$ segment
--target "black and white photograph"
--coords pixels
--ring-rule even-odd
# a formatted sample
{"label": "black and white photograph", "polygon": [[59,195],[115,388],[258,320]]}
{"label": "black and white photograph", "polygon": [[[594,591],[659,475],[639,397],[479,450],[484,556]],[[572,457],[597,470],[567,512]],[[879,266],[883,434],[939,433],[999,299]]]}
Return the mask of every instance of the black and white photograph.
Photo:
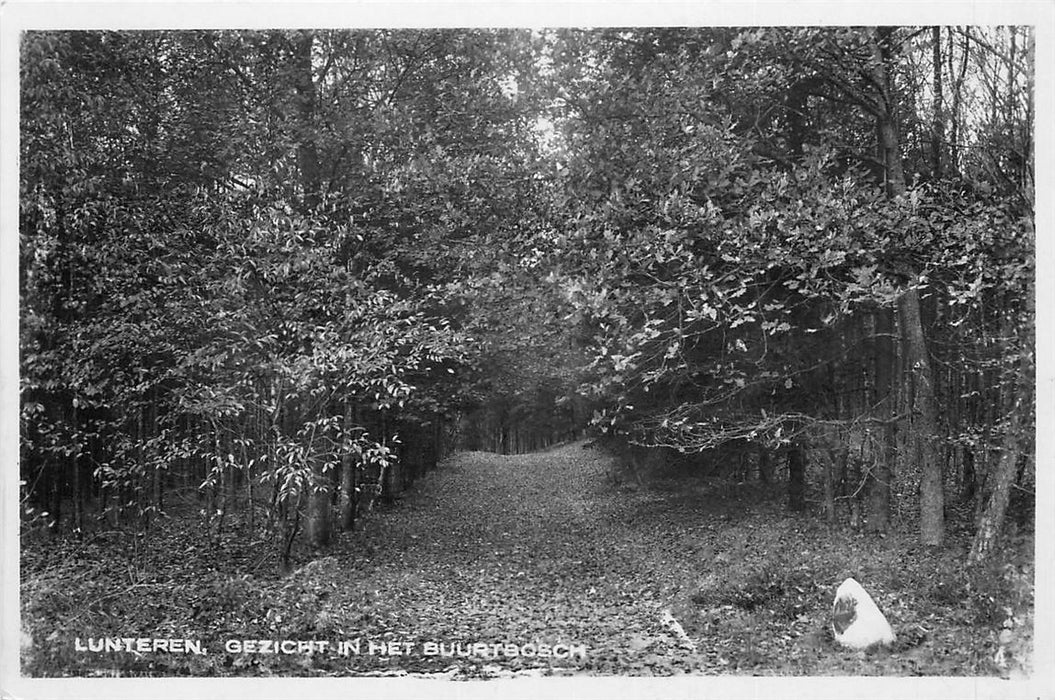
{"label": "black and white photograph", "polygon": [[724,3],[578,3],[271,3],[102,5],[17,2],[4,7],[3,44],[3,608],[2,697],[245,697],[348,696],[526,697],[569,692],[578,697],[1053,697],[1051,644],[1052,478],[1041,466],[1050,459],[1051,374],[1043,325],[1050,307],[1050,214],[1053,2],[975,3],[884,15],[875,3]]}

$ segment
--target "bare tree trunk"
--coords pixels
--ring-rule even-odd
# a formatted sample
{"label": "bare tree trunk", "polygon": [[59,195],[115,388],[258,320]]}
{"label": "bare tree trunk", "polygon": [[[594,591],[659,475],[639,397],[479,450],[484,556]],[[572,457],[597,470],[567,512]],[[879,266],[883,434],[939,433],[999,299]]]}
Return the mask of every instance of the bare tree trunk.
{"label": "bare tree trunk", "polygon": [[[321,201],[321,173],[317,145],[316,102],[316,88],[313,75],[312,62],[314,35],[311,31],[298,31],[292,43],[290,67],[296,99],[298,121],[295,135],[297,159],[303,193],[303,206],[309,210],[315,209]],[[331,537],[331,481],[325,463],[312,457],[311,470],[311,487],[308,495],[306,531],[311,545],[317,549],[329,544]]]}
{"label": "bare tree trunk", "polygon": [[787,493],[788,497],[788,508],[792,511],[805,511],[805,476],[806,464],[804,450],[801,446],[796,444],[791,447],[788,453],[788,460],[789,480]]}
{"label": "bare tree trunk", "polygon": [[897,410],[894,392],[894,384],[896,356],[892,310],[884,308],[877,311],[873,317],[874,340],[872,344],[875,381],[875,399],[878,412],[882,420],[868,492],[868,506],[867,529],[874,533],[886,532],[889,528],[891,491],[896,455],[896,424],[894,420]]}
{"label": "bare tree trunk", "polygon": [[310,544],[315,550],[328,546],[331,540],[332,528],[332,480],[328,464],[315,454],[316,440],[314,429],[305,437],[310,480],[306,496],[307,519],[305,530]]}
{"label": "bare tree trunk", "polygon": [[330,476],[323,462],[314,458],[312,466],[312,483],[309,501],[309,514],[307,524],[308,535],[312,548],[321,549],[329,545],[331,538],[331,491]]}
{"label": "bare tree trunk", "polygon": [[358,487],[356,475],[358,467],[352,455],[345,455],[342,459],[341,494],[340,503],[340,528],[344,531],[354,530],[357,508],[357,491]]}
{"label": "bare tree trunk", "polygon": [[138,512],[133,516],[140,527],[147,528],[150,522],[150,497],[147,490],[147,480],[152,478],[152,473],[147,469],[145,449],[145,406],[141,403],[137,408],[135,433],[136,437],[136,458],[138,465],[138,473],[133,483],[135,491],[135,501]]}
{"label": "bare tree trunk", "polygon": [[981,516],[968,558],[969,565],[976,565],[988,559],[999,537],[1008,505],[1011,489],[1018,471],[1017,464],[1030,442],[1029,417],[1032,411],[1033,381],[1029,358],[1030,353],[1023,347],[1018,380],[1017,399],[1011,413],[1003,451],[997,463],[995,473],[990,477],[991,487],[985,508]]}
{"label": "bare tree trunk", "polygon": [[[970,34],[971,28],[969,26],[963,28],[963,36],[960,69],[954,82],[952,98],[953,100],[950,131],[950,161],[954,171],[959,172],[960,151],[959,146],[961,117],[962,89],[970,54]],[[952,32],[950,31],[948,58],[951,79],[953,73],[953,42]]]}
{"label": "bare tree trunk", "polygon": [[942,174],[942,156],[944,132],[943,84],[942,77],[941,28],[935,25],[932,29],[932,44],[933,80],[934,104],[931,139],[932,177],[937,180]]}
{"label": "bare tree trunk", "polygon": [[63,477],[62,471],[63,465],[60,460],[50,475],[47,481],[47,485],[50,503],[49,509],[51,517],[48,529],[50,536],[58,536],[61,532],[62,523]]}
{"label": "bare tree trunk", "polygon": [[[906,361],[913,387],[913,411],[916,416],[914,441],[920,458],[920,530],[922,543],[936,546],[942,544],[944,536],[944,495],[940,456],[936,444],[938,433],[938,415],[930,359],[927,351],[920,307],[919,279],[917,274],[909,273],[907,288],[898,299],[897,308]],[[905,180],[902,166],[895,92],[891,69],[894,58],[894,27],[879,27],[875,32],[873,69],[875,82],[881,89],[881,99],[876,115],[879,150],[886,169],[886,189],[890,198],[905,194]]]}
{"label": "bare tree trunk", "polygon": [[938,417],[931,365],[925,344],[920,313],[918,288],[913,286],[898,298],[898,307],[909,375],[911,379],[913,399],[912,409],[915,417],[913,438],[920,461],[920,528],[921,540],[925,545],[940,546],[944,538],[944,490],[941,460],[937,444],[938,428]]}
{"label": "bare tree trunk", "polygon": [[758,452],[758,473],[760,483],[767,484],[772,481],[772,456],[770,450],[762,445]]}
{"label": "bare tree trunk", "polygon": [[312,56],[314,37],[312,31],[299,31],[294,43],[292,68],[299,115],[298,133],[296,133],[298,166],[300,170],[304,204],[307,209],[313,209],[320,203],[321,189],[321,175],[318,152],[316,144],[316,91],[312,71]]}
{"label": "bare tree trunk", "polygon": [[828,454],[828,460],[823,460],[823,498],[822,509],[825,520],[830,524],[834,524],[836,520],[836,484],[837,474],[840,469],[840,463],[844,458],[844,449],[829,449]]}
{"label": "bare tree trunk", "polygon": [[252,463],[246,454],[246,493],[248,513],[248,531],[251,539],[255,531],[254,473],[253,475]]}
{"label": "bare tree trunk", "polygon": [[[342,454],[341,463],[340,512],[340,527],[342,531],[349,531],[354,529],[358,505],[358,481],[357,477],[358,465],[356,458],[350,451],[346,451]],[[358,422],[350,403],[346,403],[344,418],[344,432],[346,436],[350,434]]]}
{"label": "bare tree trunk", "polygon": [[77,404],[73,403],[71,411],[71,429],[77,437],[75,447],[70,456],[70,468],[72,480],[73,512],[73,528],[79,537],[83,532],[84,522],[84,487],[81,476],[80,454],[81,450]]}
{"label": "bare tree trunk", "polygon": [[[156,484],[154,504],[159,514],[164,511],[165,501],[166,473],[169,471],[169,463],[163,461],[160,455],[154,455],[155,464]],[[151,435],[155,437],[162,431],[159,427],[159,400],[156,386],[153,391],[153,398],[151,412]]]}
{"label": "bare tree trunk", "polygon": [[[291,559],[293,544],[299,531],[300,521],[300,507],[301,495],[295,500],[288,500],[283,503],[280,514],[281,528],[280,534],[281,542],[281,548],[279,562],[279,573],[284,576],[290,573],[292,569],[292,563]],[[292,519],[289,515],[292,508]]]}

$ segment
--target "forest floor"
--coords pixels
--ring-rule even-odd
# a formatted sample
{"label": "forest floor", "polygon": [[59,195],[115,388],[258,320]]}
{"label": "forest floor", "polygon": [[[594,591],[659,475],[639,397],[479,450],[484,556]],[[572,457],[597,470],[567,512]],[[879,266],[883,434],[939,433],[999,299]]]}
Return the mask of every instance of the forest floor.
{"label": "forest floor", "polygon": [[[460,452],[416,484],[400,503],[373,512],[360,531],[343,535],[333,547],[283,579],[259,567],[262,544],[235,537],[212,543],[197,530],[193,518],[175,518],[143,535],[97,536],[86,542],[22,546],[23,674],[39,676],[133,675],[318,676],[435,674],[454,679],[522,675],[631,675],[720,674],[787,675],[1020,675],[1027,672],[1032,635],[1033,545],[1031,532],[1009,537],[999,562],[970,575],[961,568],[968,539],[954,534],[939,552],[919,547],[913,531],[873,537],[826,525],[816,515],[787,513],[777,487],[693,479],[657,479],[633,490],[610,479],[611,458],[581,442],[523,456]],[[836,585],[851,574],[869,590],[900,636],[892,649],[858,652],[839,649],[826,628]],[[76,651],[75,637],[167,637],[201,639],[208,655]],[[307,653],[234,653],[224,647],[232,640],[314,640],[328,643]]]}

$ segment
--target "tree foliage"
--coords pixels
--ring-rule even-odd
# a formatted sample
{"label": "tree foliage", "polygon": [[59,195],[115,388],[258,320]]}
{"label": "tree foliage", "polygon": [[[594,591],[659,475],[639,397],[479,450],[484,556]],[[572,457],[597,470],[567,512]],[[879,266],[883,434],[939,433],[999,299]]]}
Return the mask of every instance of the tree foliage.
{"label": "tree foliage", "polygon": [[[305,516],[315,544],[325,544],[334,494],[358,512],[434,463],[459,425],[466,444],[514,453],[575,436],[592,413],[594,429],[641,446],[664,446],[706,465],[737,457],[765,472],[773,456],[788,456],[792,482],[807,474],[832,519],[837,499],[854,505],[871,496],[867,521],[883,530],[892,505],[904,514],[917,486],[963,496],[984,517],[1003,517],[1009,483],[1029,489],[1033,322],[1032,33],[1024,28],[788,28],[182,32],[32,32],[23,39],[20,231],[22,470],[26,498],[57,527],[87,528],[88,511],[145,522],[166,508],[165,493],[183,487],[200,494],[202,513],[218,534],[241,500],[266,504],[264,522],[287,555]],[[920,517],[937,514],[940,535],[941,501],[925,500]]]}

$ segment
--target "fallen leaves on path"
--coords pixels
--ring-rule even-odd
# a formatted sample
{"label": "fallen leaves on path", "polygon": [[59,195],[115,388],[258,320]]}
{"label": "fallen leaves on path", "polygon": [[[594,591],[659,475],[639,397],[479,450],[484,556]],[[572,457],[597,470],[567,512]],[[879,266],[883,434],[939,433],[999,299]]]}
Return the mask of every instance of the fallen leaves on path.
{"label": "fallen leaves on path", "polygon": [[[181,579],[180,597],[165,597],[163,583],[139,582],[144,588],[96,605],[88,628],[69,623],[83,613],[56,589],[22,591],[39,636],[45,625],[86,634],[111,619],[114,632],[131,627],[114,616],[128,614],[139,630],[209,639],[209,657],[125,660],[122,674],[314,675],[421,675],[450,678],[569,674],[669,675],[678,674],[993,674],[1003,611],[979,611],[977,590],[951,593],[941,586],[955,576],[956,544],[937,554],[918,549],[909,535],[881,539],[836,532],[809,516],[785,514],[778,493],[753,484],[734,488],[702,479],[657,484],[627,493],[606,479],[611,457],[577,443],[525,456],[459,453],[418,483],[399,505],[374,513],[363,530],[343,537],[337,547],[281,580],[221,571]],[[863,581],[894,625],[912,641],[904,647],[865,655],[836,648],[825,628],[835,586],[849,574]],[[228,653],[222,647],[226,639],[328,640],[327,653],[293,655]],[[57,673],[87,673],[95,660],[52,651],[44,644],[31,671],[65,665]],[[106,566],[96,561],[89,564],[103,577]],[[1016,582],[1032,575],[1020,566]]]}

